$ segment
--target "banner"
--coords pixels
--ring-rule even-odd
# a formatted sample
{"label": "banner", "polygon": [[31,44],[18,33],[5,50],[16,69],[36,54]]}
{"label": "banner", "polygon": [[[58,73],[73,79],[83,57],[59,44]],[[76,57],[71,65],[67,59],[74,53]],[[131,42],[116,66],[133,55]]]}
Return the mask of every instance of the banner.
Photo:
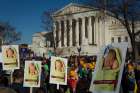
{"label": "banner", "polygon": [[64,85],[68,84],[67,83],[67,59],[58,57],[51,57],[51,61],[50,76],[50,83]]}
{"label": "banner", "polygon": [[0,63],[2,63],[2,53],[0,53]]}
{"label": "banner", "polygon": [[2,48],[2,58],[3,66],[3,70],[10,70],[19,69],[20,68],[19,57],[19,49],[18,45],[3,45]]}
{"label": "banner", "polygon": [[24,86],[27,87],[40,87],[40,83],[41,71],[41,61],[25,61],[24,76]]}
{"label": "banner", "polygon": [[20,48],[20,54],[21,58],[26,58],[28,51],[28,49],[26,48]]}
{"label": "banner", "polygon": [[92,83],[91,81],[90,91],[94,93],[118,93],[120,92],[121,80],[124,67],[125,60],[127,48],[128,44],[126,43],[119,43],[115,44],[109,45],[103,48],[103,52],[102,50],[101,52],[98,56],[97,63],[95,68],[95,72],[93,74]]}

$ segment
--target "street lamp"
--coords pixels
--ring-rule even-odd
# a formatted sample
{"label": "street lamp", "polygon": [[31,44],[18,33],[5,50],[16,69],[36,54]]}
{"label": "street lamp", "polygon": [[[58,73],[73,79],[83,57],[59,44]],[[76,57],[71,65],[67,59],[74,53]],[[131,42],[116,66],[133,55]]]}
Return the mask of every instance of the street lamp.
{"label": "street lamp", "polygon": [[77,49],[79,54],[80,57],[81,48],[82,47],[78,47]]}

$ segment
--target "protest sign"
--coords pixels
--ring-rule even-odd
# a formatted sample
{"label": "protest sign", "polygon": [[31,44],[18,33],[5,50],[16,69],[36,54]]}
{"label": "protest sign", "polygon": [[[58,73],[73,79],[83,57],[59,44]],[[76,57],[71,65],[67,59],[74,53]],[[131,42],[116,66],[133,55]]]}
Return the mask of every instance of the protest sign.
{"label": "protest sign", "polygon": [[41,61],[25,61],[24,76],[24,86],[27,87],[40,87],[40,83],[41,71]]}
{"label": "protest sign", "polygon": [[50,83],[64,85],[68,84],[67,83],[67,59],[58,57],[51,57],[51,61],[50,76]]}
{"label": "protest sign", "polygon": [[2,53],[0,53],[0,63],[2,63]]}
{"label": "protest sign", "polygon": [[92,83],[91,81],[90,91],[94,93],[119,93],[120,89],[122,75],[124,67],[125,60],[127,48],[128,44],[126,43],[117,43],[119,44],[114,44],[106,46],[103,50],[98,56],[97,65],[96,63],[95,72],[93,74]]}
{"label": "protest sign", "polygon": [[10,70],[19,69],[20,68],[19,57],[19,49],[18,45],[3,45],[2,48],[2,56],[3,70]]}

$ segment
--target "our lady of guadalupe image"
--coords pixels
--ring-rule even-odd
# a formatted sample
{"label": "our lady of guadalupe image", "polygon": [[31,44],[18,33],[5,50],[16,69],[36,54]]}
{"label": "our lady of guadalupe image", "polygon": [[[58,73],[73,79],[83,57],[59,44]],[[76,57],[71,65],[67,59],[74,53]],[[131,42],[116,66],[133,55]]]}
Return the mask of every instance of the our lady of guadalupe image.
{"label": "our lady of guadalupe image", "polygon": [[51,60],[51,70],[50,79],[50,83],[61,84],[66,84],[67,80],[67,59],[62,58],[58,57],[52,57]]}
{"label": "our lady of guadalupe image", "polygon": [[107,54],[103,55],[100,60],[100,64],[98,70],[96,74],[94,83],[95,85],[95,90],[98,91],[102,90],[107,91],[111,91],[115,90],[117,82],[119,72],[121,63],[122,63],[121,58],[120,52],[118,48],[111,48],[113,49],[109,49]]}
{"label": "our lady of guadalupe image", "polygon": [[113,43],[113,44],[105,46],[104,46],[100,52],[97,57],[98,57],[97,62],[94,73],[93,74],[91,85],[89,90],[94,93],[119,93],[120,89],[121,81],[124,67],[126,55],[126,53],[128,45],[127,43]]}
{"label": "our lady of guadalupe image", "polygon": [[39,87],[40,85],[40,80],[41,66],[41,62],[37,61],[33,62],[35,61],[26,61],[25,65],[24,74],[24,86],[30,87],[34,86],[35,87]]}
{"label": "our lady of guadalupe image", "polygon": [[18,69],[19,67],[19,60],[18,62],[19,57],[18,50],[19,52],[18,47],[19,46],[14,45],[16,46],[12,45],[8,45],[6,46],[2,46],[2,51],[3,65],[3,69],[5,70],[14,69]]}

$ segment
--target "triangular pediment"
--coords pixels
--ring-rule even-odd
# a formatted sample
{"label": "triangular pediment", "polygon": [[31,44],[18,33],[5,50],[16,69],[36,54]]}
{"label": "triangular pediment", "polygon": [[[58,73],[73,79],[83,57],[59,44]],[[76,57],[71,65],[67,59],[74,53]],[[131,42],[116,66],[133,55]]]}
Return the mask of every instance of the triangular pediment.
{"label": "triangular pediment", "polygon": [[87,6],[84,5],[71,3],[72,4],[70,4],[59,10],[54,13],[54,16],[64,15],[76,13],[85,12],[93,10],[95,10],[95,8]]}

